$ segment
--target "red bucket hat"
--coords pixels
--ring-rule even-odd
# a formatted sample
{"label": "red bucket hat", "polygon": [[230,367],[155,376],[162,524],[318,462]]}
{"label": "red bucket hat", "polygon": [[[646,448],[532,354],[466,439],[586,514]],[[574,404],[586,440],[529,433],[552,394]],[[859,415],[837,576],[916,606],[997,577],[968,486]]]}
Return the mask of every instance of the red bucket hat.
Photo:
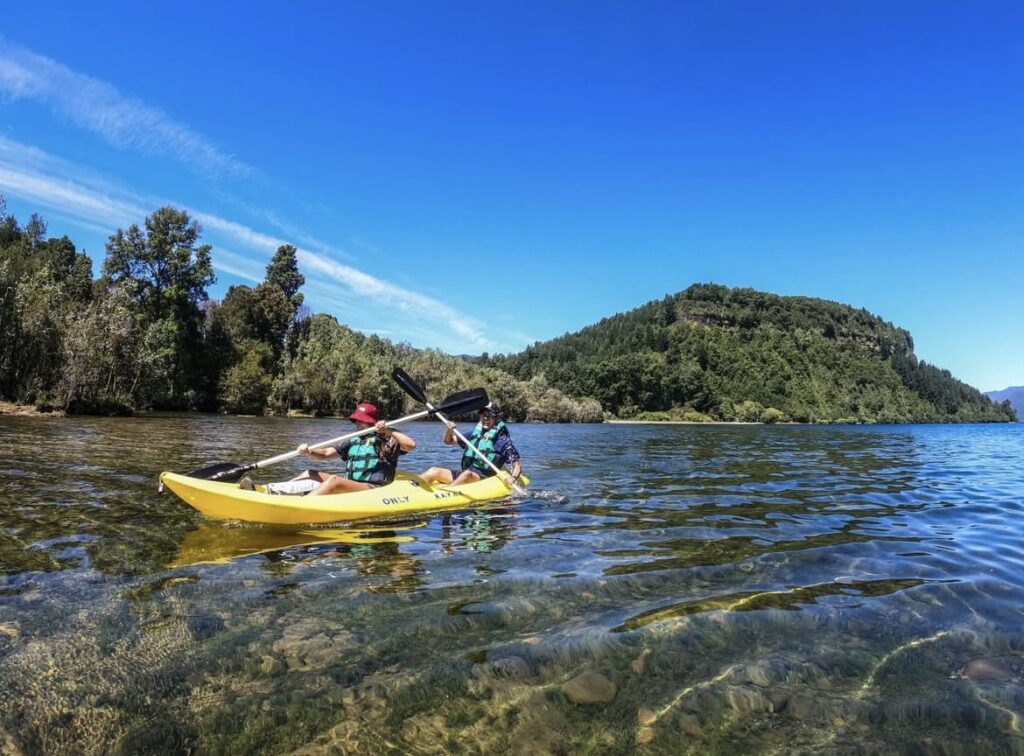
{"label": "red bucket hat", "polygon": [[378,410],[375,405],[368,403],[359,403],[348,419],[355,421],[373,424],[378,423]]}

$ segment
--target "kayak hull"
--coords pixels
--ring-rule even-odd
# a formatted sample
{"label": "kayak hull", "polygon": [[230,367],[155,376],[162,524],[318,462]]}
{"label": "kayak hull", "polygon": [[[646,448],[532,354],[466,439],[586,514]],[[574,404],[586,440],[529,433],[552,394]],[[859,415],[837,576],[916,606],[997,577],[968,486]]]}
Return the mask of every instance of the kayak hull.
{"label": "kayak hull", "polygon": [[[165,471],[160,477],[160,482],[191,506],[207,516],[215,519],[286,525],[334,522],[349,522],[379,519],[394,519],[423,513],[463,508],[509,496],[510,489],[496,476],[456,487],[428,483],[417,476],[400,472],[393,483],[368,490],[320,496],[302,496],[267,494],[259,485],[255,491],[241,490],[237,483],[203,480]],[[529,480],[522,476],[519,484],[526,486]]]}

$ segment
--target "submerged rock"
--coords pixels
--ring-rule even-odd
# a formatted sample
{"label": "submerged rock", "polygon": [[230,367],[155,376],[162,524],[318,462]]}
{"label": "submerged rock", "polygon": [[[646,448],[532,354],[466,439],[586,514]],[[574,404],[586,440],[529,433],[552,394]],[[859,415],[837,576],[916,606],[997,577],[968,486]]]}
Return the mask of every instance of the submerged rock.
{"label": "submerged rock", "polygon": [[593,671],[587,670],[561,686],[562,693],[572,702],[578,704],[598,704],[607,703],[613,700],[617,691],[616,685],[605,676]]}
{"label": "submerged rock", "polygon": [[281,661],[272,656],[264,655],[261,660],[260,670],[263,674],[270,675],[276,674],[283,670],[283,665]]}
{"label": "submerged rock", "polygon": [[689,713],[684,713],[679,716],[678,721],[679,728],[682,733],[691,737],[698,738],[703,737],[704,732],[700,722],[696,715]]}
{"label": "submerged rock", "polygon": [[323,626],[313,621],[301,621],[285,629],[282,637],[273,644],[272,649],[283,656],[289,670],[305,670],[322,667],[339,662],[339,658],[356,646],[356,638],[351,632],[333,630],[329,636]]}
{"label": "submerged rock", "polygon": [[636,675],[644,675],[646,658],[650,653],[650,649],[644,649],[642,653],[632,661],[631,668]]}
{"label": "submerged rock", "polygon": [[223,619],[214,615],[189,617],[187,620],[187,626],[193,637],[199,641],[207,639],[219,632],[225,629],[225,623]]}
{"label": "submerged rock", "polygon": [[743,678],[747,681],[761,688],[765,688],[771,686],[771,675],[770,668],[766,665],[760,663],[755,665],[751,665],[745,668]]}
{"label": "submerged rock", "polygon": [[772,705],[758,690],[744,686],[729,686],[725,693],[725,701],[729,707],[741,713],[750,713],[772,711]]}
{"label": "submerged rock", "polygon": [[531,669],[529,664],[526,660],[519,656],[508,656],[492,660],[490,668],[492,673],[498,677],[513,678],[524,678],[531,676]]}
{"label": "submerged rock", "polygon": [[1012,680],[1015,675],[1009,659],[1001,658],[982,658],[973,660],[967,664],[963,671],[963,677],[976,682],[1004,682]]}
{"label": "submerged rock", "polygon": [[637,722],[642,726],[652,725],[658,718],[654,711],[646,707],[638,709],[637,716]]}

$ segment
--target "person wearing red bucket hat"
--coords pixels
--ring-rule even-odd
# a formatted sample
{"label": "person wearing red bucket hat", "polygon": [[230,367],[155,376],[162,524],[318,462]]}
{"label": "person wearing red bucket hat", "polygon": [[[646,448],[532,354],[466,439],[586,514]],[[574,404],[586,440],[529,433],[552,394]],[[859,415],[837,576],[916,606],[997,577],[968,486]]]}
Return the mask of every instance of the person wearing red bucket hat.
{"label": "person wearing red bucket hat", "polygon": [[[340,458],[345,461],[346,471],[344,475],[322,473],[315,470],[308,470],[291,481],[267,484],[267,493],[278,493],[320,495],[368,489],[388,484],[394,480],[399,456],[415,449],[417,443],[411,437],[392,428],[379,419],[379,411],[373,403],[360,402],[349,417],[359,431],[375,427],[375,432],[349,439],[333,446],[310,448],[308,444],[302,444],[296,449],[299,454],[320,459]],[[239,486],[248,489],[254,486],[250,480],[244,477]]]}
{"label": "person wearing red bucket hat", "polygon": [[379,414],[376,406],[369,403],[359,403],[349,418],[349,419],[355,422],[359,422],[371,424],[376,424],[379,420]]}

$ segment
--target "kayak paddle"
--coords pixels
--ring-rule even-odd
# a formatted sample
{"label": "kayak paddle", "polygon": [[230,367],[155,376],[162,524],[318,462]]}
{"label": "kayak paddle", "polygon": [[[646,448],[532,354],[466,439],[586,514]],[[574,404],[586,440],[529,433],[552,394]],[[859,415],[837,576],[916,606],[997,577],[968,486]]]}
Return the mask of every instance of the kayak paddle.
{"label": "kayak paddle", "polygon": [[[411,396],[428,407],[429,414],[438,418],[443,422],[448,422],[441,411],[448,411],[443,405],[435,407],[428,401],[422,388],[400,367],[396,367],[392,374],[393,379]],[[454,427],[453,432],[461,441],[487,464],[499,477],[503,471],[473,445],[458,429]],[[518,494],[524,495],[525,491],[513,482],[507,484]]]}
{"label": "kayak paddle", "polygon": [[[476,412],[489,402],[485,389],[479,388],[457,392],[449,396],[435,409],[433,408],[387,422],[389,427],[426,417],[438,410],[459,414]],[[299,452],[293,451],[245,465],[227,462],[219,463],[187,473],[187,477],[226,482],[235,482],[247,472],[298,456]],[[343,441],[375,432],[375,426],[367,428],[312,445],[308,448],[320,448],[333,445]]]}

